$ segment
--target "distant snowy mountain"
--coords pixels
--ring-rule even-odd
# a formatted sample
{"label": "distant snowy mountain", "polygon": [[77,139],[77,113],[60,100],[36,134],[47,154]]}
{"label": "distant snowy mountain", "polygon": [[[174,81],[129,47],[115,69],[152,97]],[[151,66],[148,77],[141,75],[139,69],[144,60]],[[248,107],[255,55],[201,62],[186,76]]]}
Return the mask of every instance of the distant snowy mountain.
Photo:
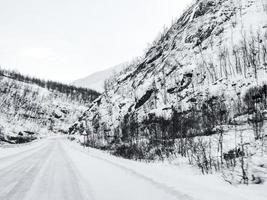
{"label": "distant snowy mountain", "polygon": [[109,68],[105,70],[96,72],[84,78],[74,81],[72,84],[78,87],[90,88],[99,92],[103,92],[104,90],[104,81],[114,74],[119,72],[120,71],[125,67],[127,63],[123,63],[110,68]]}

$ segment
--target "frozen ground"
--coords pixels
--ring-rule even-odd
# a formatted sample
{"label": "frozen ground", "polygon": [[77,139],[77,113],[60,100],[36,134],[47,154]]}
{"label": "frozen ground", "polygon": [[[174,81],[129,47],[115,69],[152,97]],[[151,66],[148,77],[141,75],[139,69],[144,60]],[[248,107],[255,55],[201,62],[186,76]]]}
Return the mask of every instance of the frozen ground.
{"label": "frozen ground", "polygon": [[170,200],[178,199],[182,200],[201,199],[205,200],[210,199],[219,199],[250,200],[267,199],[267,185],[232,186],[223,181],[218,175],[211,175],[203,176],[199,174],[197,170],[187,166],[177,166],[166,163],[146,163],[136,162],[114,157],[100,151],[92,149],[84,149],[76,143],[67,141],[64,137],[51,137],[31,144],[12,148],[0,148],[0,199],[7,200],[37,200],[69,200],[91,199],[98,200]]}

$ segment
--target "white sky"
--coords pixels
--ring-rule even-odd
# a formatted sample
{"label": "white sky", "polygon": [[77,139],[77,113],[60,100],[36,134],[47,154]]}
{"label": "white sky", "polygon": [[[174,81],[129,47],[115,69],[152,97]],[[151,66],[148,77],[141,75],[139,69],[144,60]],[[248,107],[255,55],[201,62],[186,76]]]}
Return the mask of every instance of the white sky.
{"label": "white sky", "polygon": [[165,25],[169,26],[172,20],[180,16],[182,12],[193,0],[0,0],[0,64],[2,68],[15,69],[21,72],[37,77],[65,82],[69,82],[88,75],[96,71],[102,70],[132,59],[143,54],[148,44],[152,42]]}

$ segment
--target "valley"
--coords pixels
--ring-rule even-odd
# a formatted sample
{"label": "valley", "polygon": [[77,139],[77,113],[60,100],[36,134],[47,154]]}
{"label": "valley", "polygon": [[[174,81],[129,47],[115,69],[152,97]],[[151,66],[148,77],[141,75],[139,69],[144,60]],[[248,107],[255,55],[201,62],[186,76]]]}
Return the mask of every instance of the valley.
{"label": "valley", "polygon": [[[196,0],[191,3],[169,28],[165,28],[146,50],[143,55],[128,62],[95,73],[67,84],[28,76],[15,71],[0,69],[0,199],[7,200],[48,200],[76,200],[107,199],[160,200],[164,199],[195,200],[222,199],[237,200],[266,199],[267,163],[267,0]],[[103,60],[104,51],[97,55]]]}

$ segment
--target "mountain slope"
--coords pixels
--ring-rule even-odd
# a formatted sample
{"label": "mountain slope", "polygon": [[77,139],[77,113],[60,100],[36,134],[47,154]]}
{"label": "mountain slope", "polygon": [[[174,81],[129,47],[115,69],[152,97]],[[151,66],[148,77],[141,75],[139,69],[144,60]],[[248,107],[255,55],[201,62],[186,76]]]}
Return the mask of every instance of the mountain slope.
{"label": "mountain slope", "polygon": [[11,143],[15,143],[26,142],[42,135],[48,135],[52,133],[62,133],[66,132],[68,127],[76,120],[86,108],[87,105],[100,95],[97,92],[93,91],[66,85],[50,81],[46,82],[38,79],[32,78],[13,72],[2,70],[0,72],[0,143],[3,141]]}
{"label": "mountain slope", "polygon": [[[200,167],[203,173],[208,173],[213,170],[223,169],[233,165],[239,175],[232,178],[243,177],[236,182],[248,182],[247,174],[251,173],[244,169],[244,159],[251,165],[252,154],[258,156],[261,150],[259,146],[263,147],[262,151],[266,153],[264,144],[259,145],[261,139],[267,134],[264,128],[266,124],[267,94],[267,50],[267,2],[252,0],[199,0],[190,7],[172,26],[148,51],[140,61],[131,65],[118,75],[111,79],[108,90],[96,100],[93,104],[71,128],[69,132],[73,134],[88,133],[87,145],[110,150],[113,154],[135,159],[162,159],[173,154],[178,154],[188,158],[189,162],[195,164]],[[249,144],[245,151],[244,144]],[[240,162],[236,163],[237,157]]]}
{"label": "mountain slope", "polygon": [[84,78],[74,81],[72,84],[78,87],[83,87],[93,89],[99,92],[103,92],[104,90],[104,81],[116,73],[120,71],[125,67],[126,63],[124,63],[107,69],[102,71],[96,72]]}

